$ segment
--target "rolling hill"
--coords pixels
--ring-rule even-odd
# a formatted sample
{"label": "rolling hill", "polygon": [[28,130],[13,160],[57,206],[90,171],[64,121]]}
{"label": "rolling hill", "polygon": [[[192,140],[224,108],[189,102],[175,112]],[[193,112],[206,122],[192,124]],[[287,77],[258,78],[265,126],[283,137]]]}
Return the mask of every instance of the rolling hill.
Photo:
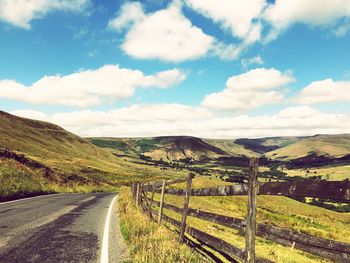
{"label": "rolling hill", "polygon": [[155,160],[161,160],[176,161],[188,158],[195,160],[201,160],[216,159],[221,157],[244,156],[248,157],[255,156],[265,156],[272,159],[285,160],[289,160],[298,159],[310,155],[323,156],[336,158],[341,157],[350,153],[350,134],[341,134],[339,135],[321,135],[298,137],[271,137],[254,139],[244,138],[232,140],[224,139],[204,139],[188,136],[169,136],[149,138],[87,138],[88,141],[97,146],[114,150],[116,153],[128,155],[136,157],[141,154],[149,157]]}
{"label": "rolling hill", "polygon": [[337,135],[317,135],[309,137],[304,138],[293,143],[277,149],[268,152],[266,155],[267,156],[274,159],[280,159],[285,160],[296,159],[304,157],[310,155],[325,156],[329,157],[338,158],[350,154],[350,134],[341,134]]}
{"label": "rolling hill", "polygon": [[[29,195],[38,192],[83,191],[109,190],[133,180],[139,180],[151,177],[164,176],[163,172],[157,167],[150,167],[140,164],[128,162],[122,158],[116,156],[111,152],[92,144],[88,141],[53,124],[19,117],[0,111],[0,196],[9,198],[14,195]],[[178,176],[179,173],[168,171],[168,176]]]}

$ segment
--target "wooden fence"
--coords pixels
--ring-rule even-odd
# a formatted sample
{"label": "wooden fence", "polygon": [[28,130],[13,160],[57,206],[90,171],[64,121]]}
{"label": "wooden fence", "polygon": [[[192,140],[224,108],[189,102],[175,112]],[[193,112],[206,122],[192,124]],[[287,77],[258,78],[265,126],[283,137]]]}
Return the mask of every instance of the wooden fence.
{"label": "wooden fence", "polygon": [[[256,222],[256,195],[275,195],[291,197],[315,197],[340,202],[350,202],[350,181],[332,182],[323,181],[303,182],[275,182],[257,183],[258,165],[256,158],[252,158],[250,162],[249,184],[238,184],[209,188],[191,189],[193,174],[189,174],[186,181],[186,189],[165,188],[173,183],[179,183],[179,180],[168,182],[141,184],[133,184],[132,188],[133,198],[136,204],[141,206],[143,210],[160,223],[164,220],[179,229],[179,241],[187,243],[215,259],[215,255],[205,249],[204,245],[219,253],[232,262],[272,262],[268,260],[255,257],[255,235],[282,245],[297,249],[337,262],[350,262],[350,244],[317,237],[295,231]],[[237,195],[248,195],[247,216],[246,220],[226,216],[190,208],[189,204],[190,196],[234,196]],[[245,249],[240,249],[227,242],[192,227],[186,225],[187,215],[224,226],[245,231]],[[181,195],[185,196],[183,207],[178,207],[164,202],[164,194]],[[182,215],[181,223],[163,214],[163,209],[167,209]],[[154,201],[154,193],[161,193],[160,201]],[[153,209],[154,204],[159,207],[158,211]],[[190,239],[186,237],[185,233],[189,235]]]}

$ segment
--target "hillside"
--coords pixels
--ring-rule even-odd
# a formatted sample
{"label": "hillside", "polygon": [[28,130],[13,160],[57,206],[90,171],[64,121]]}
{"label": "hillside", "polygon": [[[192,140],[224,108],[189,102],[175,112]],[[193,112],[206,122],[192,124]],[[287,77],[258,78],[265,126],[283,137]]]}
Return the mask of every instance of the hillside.
{"label": "hillside", "polygon": [[204,139],[188,136],[171,136],[148,138],[87,138],[90,142],[100,147],[111,149],[117,154],[131,156],[138,158],[142,155],[146,156],[154,160],[175,161],[179,161],[189,159],[196,161],[216,160],[218,159],[236,157],[265,156],[276,160],[287,161],[309,156],[326,156],[326,158],[338,158],[350,153],[350,135],[318,135],[307,137],[272,137],[252,139],[244,138],[234,140],[214,139]]}
{"label": "hillside", "polygon": [[242,138],[234,140],[234,143],[243,147],[246,149],[251,151],[257,153],[263,154],[286,146],[291,145],[307,137],[268,137],[266,138],[258,138],[256,139]]}
{"label": "hillside", "polygon": [[316,135],[311,137],[307,137],[288,145],[269,152],[265,156],[275,159],[282,159],[287,160],[301,158],[310,155],[325,156],[329,157],[338,158],[350,154],[350,134],[342,134],[338,135]]}
{"label": "hillside", "polygon": [[[162,136],[164,137],[144,138],[87,138],[90,142],[100,147],[110,148],[118,153],[137,157],[141,155],[151,158],[154,160],[173,161],[190,160],[201,161],[218,158],[217,157],[231,155],[226,150],[234,151],[234,148],[227,147],[225,148],[219,143],[211,143],[210,140],[206,140],[190,136]],[[237,146],[241,153],[253,154],[238,145]]]}
{"label": "hillside", "polygon": [[[67,131],[56,125],[45,122],[22,118],[0,111],[0,182],[0,196],[27,195],[37,192],[75,191],[108,190],[132,180],[140,180],[149,177],[163,176],[163,172],[158,168],[129,162],[116,156],[111,152],[96,146],[84,139]],[[169,172],[169,176],[177,176],[181,173]]]}

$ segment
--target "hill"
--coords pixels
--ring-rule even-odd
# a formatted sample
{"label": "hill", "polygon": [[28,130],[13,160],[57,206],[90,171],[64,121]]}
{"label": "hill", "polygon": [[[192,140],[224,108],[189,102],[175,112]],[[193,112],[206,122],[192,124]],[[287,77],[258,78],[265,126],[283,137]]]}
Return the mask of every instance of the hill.
{"label": "hill", "polygon": [[[0,196],[9,198],[15,195],[28,195],[39,192],[76,191],[109,190],[133,180],[140,180],[149,177],[163,176],[163,172],[158,167],[150,167],[135,163],[131,163],[106,150],[92,144],[88,141],[53,124],[19,117],[0,111],[0,184]],[[169,176],[176,176],[180,173],[169,172]]]}
{"label": "hill", "polygon": [[234,143],[242,146],[246,149],[254,152],[257,153],[263,154],[295,143],[307,137],[268,137],[266,138],[261,138],[253,139],[245,138],[235,139]]}
{"label": "hill", "polygon": [[313,155],[320,156],[324,156],[328,157],[337,158],[350,154],[350,134],[341,134],[337,135],[317,135],[309,137],[304,138],[293,143],[277,149],[268,152],[265,156],[275,159],[287,160],[300,158]]}
{"label": "hill", "polygon": [[143,154],[157,160],[161,159],[166,160],[180,160],[188,158],[192,158],[194,160],[214,159],[220,156],[254,156],[259,154],[240,145],[231,140],[227,139],[204,139],[191,136],[161,136],[161,137],[127,138],[112,138],[104,137],[88,138],[86,139],[95,145],[100,147],[112,149],[120,154],[133,155],[138,155]]}

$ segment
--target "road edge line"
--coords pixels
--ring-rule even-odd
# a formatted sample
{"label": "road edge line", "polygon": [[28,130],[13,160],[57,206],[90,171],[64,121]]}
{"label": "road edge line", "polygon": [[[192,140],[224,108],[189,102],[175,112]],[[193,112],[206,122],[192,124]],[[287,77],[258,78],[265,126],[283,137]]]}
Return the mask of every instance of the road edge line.
{"label": "road edge line", "polygon": [[100,263],[109,263],[108,245],[109,239],[109,228],[111,215],[113,206],[117,196],[115,196],[112,200],[110,204],[106,218],[105,224],[104,226],[104,230],[102,243],[101,254],[101,258]]}

